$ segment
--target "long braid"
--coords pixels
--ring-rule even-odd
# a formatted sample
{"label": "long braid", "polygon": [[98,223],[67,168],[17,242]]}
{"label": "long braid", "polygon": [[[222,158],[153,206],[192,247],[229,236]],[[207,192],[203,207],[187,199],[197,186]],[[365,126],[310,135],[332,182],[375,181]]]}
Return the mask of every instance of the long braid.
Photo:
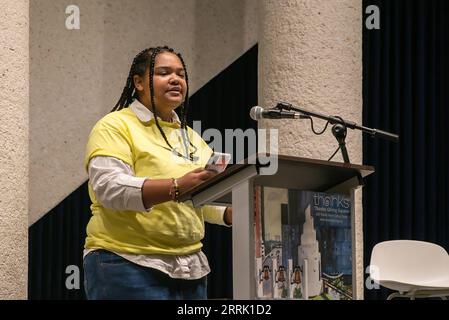
{"label": "long braid", "polygon": [[135,89],[133,81],[133,77],[136,73],[136,65],[138,60],[146,53],[153,48],[149,48],[143,50],[134,57],[128,76],[125,86],[120,97],[118,101],[114,107],[111,111],[111,112],[120,110],[132,103],[134,97],[133,96]]}
{"label": "long braid", "polygon": [[181,54],[177,53],[177,55],[181,62],[183,66],[185,74],[185,78],[187,86],[187,89],[185,99],[182,105],[181,106],[181,127],[185,128],[186,127],[187,119],[187,114],[189,106],[189,81],[186,66]]}
{"label": "long braid", "polygon": [[131,70],[129,74],[124,88],[120,97],[118,101],[114,107],[111,111],[111,112],[120,110],[124,107],[132,89],[131,80]]}
{"label": "long braid", "polygon": [[184,101],[181,106],[181,127],[183,134],[183,138],[184,146],[187,153],[189,149],[189,144],[192,145],[189,138],[187,128],[187,113],[189,105],[189,87],[187,70],[185,64],[185,63],[181,55],[181,54],[178,53],[177,55],[183,65],[187,87],[186,94]]}
{"label": "long braid", "polygon": [[192,146],[195,150],[194,152],[196,152],[197,148],[192,144],[188,135],[187,126],[187,116],[189,108],[189,82],[187,70],[186,65],[182,56],[180,53],[176,53],[176,54],[180,60],[183,66],[185,74],[185,78],[187,86],[186,95],[183,103],[181,106],[181,128],[185,130],[185,137],[184,142],[186,150],[188,150],[188,145]]}

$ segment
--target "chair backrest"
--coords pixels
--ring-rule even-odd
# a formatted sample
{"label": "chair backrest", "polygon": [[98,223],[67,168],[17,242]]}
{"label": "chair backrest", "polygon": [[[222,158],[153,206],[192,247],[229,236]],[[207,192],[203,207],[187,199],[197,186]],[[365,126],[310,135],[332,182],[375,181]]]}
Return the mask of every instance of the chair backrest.
{"label": "chair backrest", "polygon": [[370,268],[370,278],[379,283],[383,281],[390,281],[404,283],[419,283],[433,280],[437,277],[443,275],[449,275],[449,256],[445,249],[438,245],[428,242],[409,240],[394,240],[379,243],[374,247],[371,255]]}

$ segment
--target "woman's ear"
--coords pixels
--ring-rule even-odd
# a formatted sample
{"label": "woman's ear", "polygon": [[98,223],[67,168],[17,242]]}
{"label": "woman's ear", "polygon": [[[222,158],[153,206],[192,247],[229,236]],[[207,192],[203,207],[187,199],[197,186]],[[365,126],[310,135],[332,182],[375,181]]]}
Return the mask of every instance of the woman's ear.
{"label": "woman's ear", "polygon": [[137,91],[142,91],[144,90],[143,85],[143,81],[142,77],[141,77],[138,75],[134,75],[133,78],[133,82],[135,87]]}

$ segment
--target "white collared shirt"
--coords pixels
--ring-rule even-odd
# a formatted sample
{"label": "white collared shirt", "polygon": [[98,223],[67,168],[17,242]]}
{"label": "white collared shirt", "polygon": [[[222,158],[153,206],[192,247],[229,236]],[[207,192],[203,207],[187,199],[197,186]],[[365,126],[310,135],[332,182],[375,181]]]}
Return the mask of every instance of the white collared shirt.
{"label": "white collared shirt", "polygon": [[[146,211],[150,212],[151,208],[146,209],[143,202],[141,190],[144,182],[149,177],[136,177],[131,166],[121,160],[113,157],[98,156],[91,159],[88,166],[89,181],[99,202],[105,207],[122,211],[126,210],[139,211]],[[132,262],[142,266],[153,268],[168,274],[171,278],[190,279],[198,279],[203,277],[211,271],[206,257],[202,251],[188,255],[181,256],[161,255],[145,255],[127,254],[116,252],[114,253]],[[154,118],[154,114],[136,99],[129,107],[136,115],[141,122],[148,122]],[[226,207],[220,207],[219,209],[222,216],[221,221],[210,221],[226,226],[223,219],[223,215]],[[179,118],[173,110],[173,115],[172,119],[176,122],[180,122]],[[85,249],[83,257],[96,249]]]}
{"label": "white collared shirt", "polygon": [[[154,113],[150,111],[147,107],[142,104],[139,100],[135,99],[129,106],[130,109],[135,113],[137,117],[140,121],[145,123],[148,122],[154,118]],[[176,122],[180,123],[180,120],[178,116],[175,111],[172,111],[172,122]],[[160,119],[160,117],[157,118]]]}

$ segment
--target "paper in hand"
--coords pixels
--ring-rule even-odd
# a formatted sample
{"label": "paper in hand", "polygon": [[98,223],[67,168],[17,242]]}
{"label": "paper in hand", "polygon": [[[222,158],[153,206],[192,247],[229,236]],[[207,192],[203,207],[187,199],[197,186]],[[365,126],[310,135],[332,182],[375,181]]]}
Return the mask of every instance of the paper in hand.
{"label": "paper in hand", "polygon": [[206,170],[215,171],[213,172],[219,173],[223,172],[227,166],[230,161],[231,157],[231,155],[227,153],[224,153],[214,152],[210,158],[208,162],[205,167]]}

